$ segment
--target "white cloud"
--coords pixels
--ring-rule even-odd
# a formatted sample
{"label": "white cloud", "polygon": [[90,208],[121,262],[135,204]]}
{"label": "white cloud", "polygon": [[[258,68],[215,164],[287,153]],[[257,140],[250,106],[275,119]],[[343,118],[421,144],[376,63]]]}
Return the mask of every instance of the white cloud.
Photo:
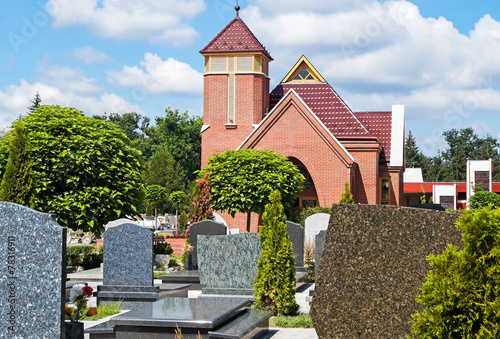
{"label": "white cloud", "polygon": [[79,47],[74,49],[70,54],[72,57],[83,62],[86,65],[90,65],[109,61],[113,60],[111,58],[101,51],[99,51],[89,46]]}
{"label": "white cloud", "polygon": [[105,114],[105,112],[122,113],[134,111],[140,113],[144,113],[142,109],[136,105],[130,104],[118,95],[110,93],[105,93],[98,95],[80,95],[76,93],[41,82],[30,83],[25,80],[21,80],[19,85],[11,85],[0,91],[0,126],[4,126],[9,125],[21,115],[26,114],[27,109],[37,92],[40,94],[42,100],[41,105],[58,105],[68,107],[73,107],[85,112],[88,116]]}
{"label": "white cloud", "polygon": [[54,17],[54,27],[66,27],[76,25],[82,25],[100,36],[123,39],[144,39],[154,43],[166,43],[178,46],[190,44],[198,34],[193,27],[189,26],[188,21],[205,9],[204,0],[82,0],[78,1],[66,0],[49,0],[46,6],[49,13]]}
{"label": "white cloud", "polygon": [[174,93],[192,95],[201,95],[203,90],[203,75],[191,67],[190,65],[171,58],[164,61],[156,54],[146,53],[142,62],[141,60],[141,68],[134,66],[125,66],[122,71],[108,71],[108,81],[113,85],[122,87],[133,88],[153,94],[170,94]]}

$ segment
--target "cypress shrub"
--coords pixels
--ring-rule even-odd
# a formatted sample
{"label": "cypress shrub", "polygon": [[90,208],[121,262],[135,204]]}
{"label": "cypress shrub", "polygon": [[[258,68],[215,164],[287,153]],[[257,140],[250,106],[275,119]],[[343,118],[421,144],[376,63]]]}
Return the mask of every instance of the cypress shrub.
{"label": "cypress shrub", "polygon": [[258,270],[254,285],[254,293],[255,299],[254,308],[273,311],[274,315],[295,315],[299,308],[295,300],[295,289],[296,269],[294,260],[292,244],[289,240],[286,225],[286,218],[281,201],[281,196],[279,191],[275,191],[270,194],[270,203],[265,206],[265,211],[262,216],[263,222],[259,229],[259,237],[262,249],[260,257],[258,261]]}

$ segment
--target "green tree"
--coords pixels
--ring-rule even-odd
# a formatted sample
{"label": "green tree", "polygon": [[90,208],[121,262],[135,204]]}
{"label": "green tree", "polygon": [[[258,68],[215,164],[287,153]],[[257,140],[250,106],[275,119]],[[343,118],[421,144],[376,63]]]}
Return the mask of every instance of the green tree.
{"label": "green tree", "polygon": [[479,209],[487,206],[491,203],[493,207],[500,207],[500,197],[497,193],[493,192],[483,191],[477,191],[470,197],[469,202],[469,207],[472,209]]}
{"label": "green tree", "polygon": [[258,261],[258,269],[254,284],[255,308],[273,311],[275,315],[295,315],[299,308],[295,299],[295,280],[296,270],[292,245],[289,240],[286,225],[286,218],[281,200],[280,192],[276,190],[271,193],[269,198],[270,203],[265,206],[265,211],[262,216],[263,224],[259,230],[259,237],[262,249],[260,257]]}
{"label": "green tree", "polygon": [[146,189],[146,198],[150,203],[154,204],[154,216],[155,224],[154,228],[156,231],[157,225],[157,206],[159,201],[166,199],[167,195],[167,192],[165,188],[159,185],[148,185]]}
{"label": "green tree", "polygon": [[350,186],[348,182],[347,181],[344,185],[344,191],[341,195],[341,197],[339,203],[342,204],[354,204],[354,200],[350,190]]}
{"label": "green tree", "polygon": [[31,106],[27,107],[28,109],[28,114],[34,113],[37,108],[39,107],[42,100],[41,101],[41,97],[38,92],[38,90],[33,100],[31,100],[29,101],[33,104]]}
{"label": "green tree", "polygon": [[221,154],[215,154],[209,161],[202,173],[210,173],[211,194],[214,210],[226,211],[233,216],[238,212],[247,213],[247,231],[250,231],[251,212],[262,213],[269,202],[269,196],[272,191],[277,190],[281,192],[283,204],[287,209],[295,202],[295,195],[301,191],[303,187],[304,177],[296,166],[284,157],[269,150],[264,151],[253,149],[242,149],[240,150],[229,150]]}
{"label": "green tree", "polygon": [[424,181],[429,182],[437,182],[450,181],[448,169],[444,162],[444,161],[440,154],[430,158],[428,158],[429,162],[429,167],[427,172],[423,172],[423,177]]}
{"label": "green tree", "polygon": [[181,113],[177,110],[173,110],[168,107],[165,111],[165,117],[156,117],[156,130],[150,135],[153,145],[168,145],[169,150],[175,161],[181,165],[182,169],[182,178],[184,183],[190,182],[196,179],[196,171],[201,170],[201,129],[203,122],[202,117],[190,117],[187,112]]}
{"label": "green tree", "polygon": [[181,204],[185,204],[188,200],[188,197],[186,193],[182,191],[173,191],[169,196],[170,201],[176,206],[176,220],[178,220],[178,211],[179,207]]}
{"label": "green tree", "polygon": [[427,170],[428,164],[428,160],[422,153],[417,145],[416,141],[410,129],[405,144],[405,150],[406,168],[421,168],[423,173]]}
{"label": "green tree", "polygon": [[464,246],[463,250],[458,250],[450,244],[443,254],[436,256],[429,256],[428,260],[432,268],[428,275],[421,292],[415,300],[423,306],[423,311],[413,314],[412,331],[418,338],[496,338],[500,337],[500,264],[500,209],[485,208],[477,211],[467,211],[457,223],[457,227],[463,231],[462,237]]}
{"label": "green tree", "polygon": [[182,211],[179,216],[178,225],[178,226],[181,231],[185,231],[187,230],[188,222],[188,216],[186,212],[184,211]]}
{"label": "green tree", "polygon": [[[75,229],[79,228],[99,234],[104,230],[103,224],[127,214],[132,215],[137,213],[136,206],[141,205],[144,189],[140,173],[142,166],[140,153],[127,145],[127,139],[123,132],[115,125],[88,117],[76,109],[57,106],[39,106],[35,112],[23,118],[31,144],[31,150],[33,177],[37,185],[35,192],[34,207],[43,212],[55,214],[60,225]],[[0,168],[4,170],[9,147],[13,139],[13,133],[9,132],[0,142]],[[12,124],[17,125],[19,120]]]}
{"label": "green tree", "polygon": [[12,141],[9,148],[9,155],[3,178],[0,185],[0,201],[7,201],[30,207],[32,207],[32,200],[34,193],[35,186],[32,175],[32,158],[30,154],[30,142],[28,138],[25,123],[19,122],[15,127]]}

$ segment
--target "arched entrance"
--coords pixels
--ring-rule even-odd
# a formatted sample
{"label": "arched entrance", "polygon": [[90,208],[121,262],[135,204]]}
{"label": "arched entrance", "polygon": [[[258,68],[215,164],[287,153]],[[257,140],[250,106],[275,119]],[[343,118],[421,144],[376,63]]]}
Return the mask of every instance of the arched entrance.
{"label": "arched entrance", "polygon": [[314,207],[319,206],[319,201],[316,189],[315,184],[309,172],[304,164],[298,159],[293,157],[289,157],[289,159],[293,164],[297,166],[303,175],[306,179],[304,182],[304,188],[302,192],[297,195],[295,205],[297,207]]}

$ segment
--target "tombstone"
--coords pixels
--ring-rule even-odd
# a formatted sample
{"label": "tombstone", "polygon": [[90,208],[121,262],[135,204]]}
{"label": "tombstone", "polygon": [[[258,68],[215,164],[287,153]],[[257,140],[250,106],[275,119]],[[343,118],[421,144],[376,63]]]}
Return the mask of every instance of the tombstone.
{"label": "tombstone", "polygon": [[153,285],[153,233],[148,229],[133,223],[125,223],[108,229],[104,232],[103,269],[103,285],[99,285],[96,294],[98,303],[123,300],[122,306],[129,302],[154,301],[158,299],[158,288]]}
{"label": "tombstone", "polygon": [[292,244],[295,263],[297,268],[304,266],[304,228],[300,224],[289,221],[286,222],[287,227],[287,231],[289,238],[289,240]]}
{"label": "tombstone", "polygon": [[193,248],[193,250],[188,257],[186,255],[186,261],[191,260],[191,265],[185,265],[190,269],[198,269],[197,252],[198,252],[197,245],[197,239],[198,235],[225,235],[228,233],[227,226],[221,223],[210,220],[204,220],[192,224],[189,228],[189,238],[190,244]]}
{"label": "tombstone", "polygon": [[198,235],[198,260],[200,283],[205,286],[202,290],[202,294],[245,295],[253,295],[253,285],[256,275],[258,260],[262,250],[260,244],[258,233],[242,233],[233,235]]}
{"label": "tombstone", "polygon": [[120,225],[130,223],[140,225],[139,222],[131,220],[124,218],[122,218],[108,222],[105,226],[106,231],[109,228],[115,227]]}
{"label": "tombstone", "polygon": [[325,230],[324,230],[319,232],[316,236],[315,241],[315,276],[317,277],[320,264],[321,256],[323,250],[324,244],[325,239],[327,231]]}
{"label": "tombstone", "polygon": [[0,202],[0,231],[1,245],[0,252],[2,257],[0,266],[1,274],[0,293],[1,297],[0,308],[0,338],[59,338],[64,337],[65,272],[66,228],[59,226],[53,216],[32,210],[26,207],[12,203]]}
{"label": "tombstone", "polygon": [[323,213],[318,213],[308,217],[305,221],[305,242],[310,243],[314,243],[316,235],[323,230],[327,230],[329,222],[330,215]]}
{"label": "tombstone", "polygon": [[310,314],[319,338],[404,338],[411,330],[412,314],[422,309],[415,301],[415,297],[421,290],[431,268],[425,258],[430,254],[439,255],[447,248],[448,244],[453,244],[460,249],[463,245],[460,231],[454,225],[459,216],[451,213],[406,207],[374,205],[336,204],[332,206],[330,224],[326,233]]}

